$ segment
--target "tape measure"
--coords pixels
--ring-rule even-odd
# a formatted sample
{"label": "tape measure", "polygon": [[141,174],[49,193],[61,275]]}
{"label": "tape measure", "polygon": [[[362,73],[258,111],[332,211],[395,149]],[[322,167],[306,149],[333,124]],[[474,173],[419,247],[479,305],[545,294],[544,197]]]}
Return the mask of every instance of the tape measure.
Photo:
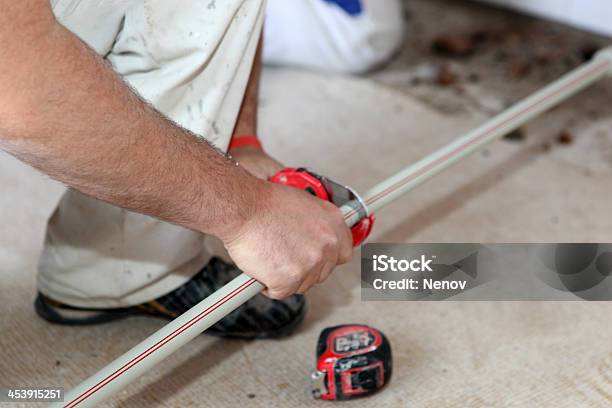
{"label": "tape measure", "polygon": [[286,168],[268,179],[272,182],[286,185],[306,191],[319,198],[332,203],[339,207],[346,205],[353,207],[359,216],[359,220],[351,229],[353,240],[353,245],[358,246],[367,238],[373,227],[375,220],[374,215],[369,214],[367,207],[358,194],[351,188],[336,182],[326,177],[313,172],[305,168]]}
{"label": "tape measure", "polygon": [[325,400],[348,400],[374,394],[390,381],[392,370],[392,357],[390,343],[384,334],[376,329],[366,325],[350,324],[326,328],[320,334],[317,345],[317,369],[311,375],[313,397]]}

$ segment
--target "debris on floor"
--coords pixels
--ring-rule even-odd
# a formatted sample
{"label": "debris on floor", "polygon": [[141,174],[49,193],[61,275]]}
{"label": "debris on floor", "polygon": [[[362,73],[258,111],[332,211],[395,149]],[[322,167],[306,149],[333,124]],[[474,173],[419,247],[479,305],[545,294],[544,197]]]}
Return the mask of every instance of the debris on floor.
{"label": "debris on floor", "polygon": [[524,78],[529,75],[532,70],[532,64],[527,61],[517,61],[512,63],[510,67],[510,77],[515,80],[525,79]]}
{"label": "debris on floor", "polygon": [[442,35],[436,38],[432,43],[432,51],[441,55],[455,57],[465,57],[474,53],[476,45],[476,42],[473,35],[458,34],[460,35]]}
{"label": "debris on floor", "polygon": [[[407,13],[406,41],[396,57],[382,71],[369,73],[368,77],[417,99],[440,112],[457,116],[471,116],[488,117],[497,113],[592,57],[596,51],[609,43],[611,39],[561,24],[505,10],[501,11],[477,2],[458,2],[450,0],[405,1]],[[612,89],[612,85],[603,83],[594,97],[585,98],[578,108],[561,107],[559,116],[567,115],[578,118],[580,124],[591,115],[601,115],[609,103],[607,98]]]}
{"label": "debris on floor", "polygon": [[442,86],[449,86],[455,84],[457,80],[457,77],[453,71],[449,63],[444,63],[439,66],[437,75],[436,79],[436,83]]}
{"label": "debris on floor", "polygon": [[559,144],[566,145],[572,144],[574,141],[574,136],[571,132],[567,130],[562,130],[557,137],[557,141]]}
{"label": "debris on floor", "polygon": [[519,128],[515,130],[506,135],[503,139],[509,141],[517,142],[521,142],[525,140],[526,136],[526,132],[521,128]]}

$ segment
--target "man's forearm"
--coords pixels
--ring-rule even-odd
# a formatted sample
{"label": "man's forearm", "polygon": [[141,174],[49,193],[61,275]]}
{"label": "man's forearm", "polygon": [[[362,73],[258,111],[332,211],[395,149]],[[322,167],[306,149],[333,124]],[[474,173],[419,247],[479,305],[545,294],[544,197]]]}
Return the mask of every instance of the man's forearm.
{"label": "man's forearm", "polygon": [[56,179],[91,196],[131,210],[148,214],[201,231],[221,235],[229,235],[236,225],[249,218],[265,186],[241,168],[237,167],[204,141],[173,124],[137,97],[96,54],[56,22],[49,10],[29,16],[27,21],[11,21],[26,9],[43,8],[47,2],[31,0],[20,2],[3,2],[4,8],[0,22],[0,60],[2,64],[0,77],[0,147]]}

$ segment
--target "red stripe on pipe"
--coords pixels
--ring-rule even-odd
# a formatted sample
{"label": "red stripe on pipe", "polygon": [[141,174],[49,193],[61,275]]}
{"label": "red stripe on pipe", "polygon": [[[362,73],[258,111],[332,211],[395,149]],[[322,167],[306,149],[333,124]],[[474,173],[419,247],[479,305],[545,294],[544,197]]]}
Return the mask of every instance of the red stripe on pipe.
{"label": "red stripe on pipe", "polygon": [[[405,177],[386,189],[365,200],[366,205],[370,205],[387,195],[395,191],[411,181],[425,173],[437,165],[451,158],[464,150],[471,145],[479,141],[504,125],[538,105],[544,102],[551,97],[556,95],[576,83],[604,68],[608,71],[608,61],[601,61],[606,65],[595,65],[592,70],[577,78],[555,92],[536,102],[491,129],[463,145],[458,147],[444,156],[416,172]],[[353,209],[345,215],[345,219],[348,219],[358,211]]]}
{"label": "red stripe on pipe", "polygon": [[71,408],[76,406],[92,395],[106,385],[134,366],[164,345],[189,328],[232,298],[257,281],[252,278],[240,286],[226,296],[215,303],[162,339],[134,358],[101,381],[87,390],[76,398],[67,404],[64,408]]}

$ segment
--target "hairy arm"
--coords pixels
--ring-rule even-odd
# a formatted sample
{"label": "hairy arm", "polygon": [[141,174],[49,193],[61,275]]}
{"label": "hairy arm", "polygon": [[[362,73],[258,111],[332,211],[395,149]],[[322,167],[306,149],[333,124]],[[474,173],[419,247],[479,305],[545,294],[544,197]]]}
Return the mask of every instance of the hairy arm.
{"label": "hairy arm", "polygon": [[[172,123],[137,97],[96,54],[55,20],[47,0],[0,0],[0,148],[56,179],[82,192],[115,205],[220,237],[234,260],[243,271],[266,285],[269,296],[280,298],[304,291],[326,278],[337,264],[347,262],[352,254],[350,233],[338,209],[331,204],[289,187],[269,183],[236,166],[203,140]],[[243,108],[243,121],[249,111]]]}
{"label": "hairy arm", "polygon": [[46,0],[0,1],[0,33],[0,148],[58,180],[89,195],[127,209],[147,214],[200,231],[225,236],[234,228],[233,223],[241,223],[251,216],[265,185],[228,160],[205,141],[172,123],[141,100],[114,73],[106,63],[75,36],[57,23]]}

